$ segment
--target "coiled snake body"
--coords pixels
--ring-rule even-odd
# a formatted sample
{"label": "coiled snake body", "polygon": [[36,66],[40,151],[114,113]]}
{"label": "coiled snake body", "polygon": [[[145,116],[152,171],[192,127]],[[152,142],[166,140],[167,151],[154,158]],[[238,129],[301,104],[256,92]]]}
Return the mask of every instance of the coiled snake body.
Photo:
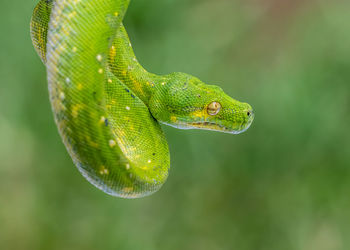
{"label": "coiled snake body", "polygon": [[50,98],[55,120],[64,143],[75,164],[84,177],[98,188],[111,195],[127,198],[143,197],[157,191],[167,179],[170,162],[169,152],[167,142],[159,124],[162,123],[183,129],[197,128],[232,133],[244,132],[250,125],[253,119],[253,113],[250,105],[236,101],[227,95],[217,86],[205,84],[195,77],[182,73],[174,73],[167,75],[155,75],[144,70],[135,57],[127,34],[122,23],[123,18],[129,4],[129,0],[41,0],[35,8],[31,23],[31,35],[34,47],[46,66]]}

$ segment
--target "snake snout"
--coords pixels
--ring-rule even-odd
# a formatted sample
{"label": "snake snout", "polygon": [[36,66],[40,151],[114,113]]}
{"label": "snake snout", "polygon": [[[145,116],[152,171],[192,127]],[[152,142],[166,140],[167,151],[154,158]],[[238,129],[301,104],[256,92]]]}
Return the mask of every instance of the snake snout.
{"label": "snake snout", "polygon": [[245,119],[244,126],[243,131],[244,131],[249,128],[253,121],[254,120],[254,116],[255,116],[253,108],[248,104],[246,104],[246,108],[243,111],[244,121]]}
{"label": "snake snout", "polygon": [[255,116],[254,112],[252,108],[251,108],[247,110],[246,113],[246,129],[248,129],[252,123],[254,119],[254,115]]}

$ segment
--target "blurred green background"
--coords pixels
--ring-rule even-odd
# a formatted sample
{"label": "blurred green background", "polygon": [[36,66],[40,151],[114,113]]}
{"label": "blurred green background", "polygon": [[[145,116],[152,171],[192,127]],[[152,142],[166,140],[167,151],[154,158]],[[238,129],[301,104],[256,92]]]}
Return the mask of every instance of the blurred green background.
{"label": "blurred green background", "polygon": [[53,120],[48,95],[45,69],[32,47],[29,34],[30,16],[37,1],[29,0],[0,2],[0,213],[0,250],[63,249],[178,250],[219,250],[224,249],[251,250],[344,250],[350,249],[350,37],[350,1],[305,0],[132,0],[125,22],[137,56],[146,69],[156,73],[185,72],[198,76],[205,82],[222,86],[225,91],[237,99],[249,102],[255,109],[256,117],[252,127],[245,133],[237,136],[203,131],[185,131],[164,127],[170,146],[172,165],[169,179],[160,191],[149,197],[136,200],[125,200],[111,197],[96,189],[83,178],[74,166],[62,143]]}

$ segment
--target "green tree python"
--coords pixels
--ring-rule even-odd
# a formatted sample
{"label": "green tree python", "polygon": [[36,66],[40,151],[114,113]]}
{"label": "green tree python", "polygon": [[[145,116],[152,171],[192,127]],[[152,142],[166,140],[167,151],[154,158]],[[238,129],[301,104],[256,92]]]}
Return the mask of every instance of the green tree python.
{"label": "green tree python", "polygon": [[235,134],[245,131],[253,121],[253,111],[249,104],[240,102],[231,98],[218,86],[205,84],[197,78],[184,73],[173,73],[166,75],[158,75],[147,72],[137,61],[122,21],[130,0],[41,0],[35,8],[31,21],[31,36],[34,47],[46,67],[50,99],[55,121],[63,141],[72,159],[83,176],[91,183],[106,193],[115,196],[126,198],[136,198],[150,195],[159,189],[167,179],[170,165],[170,156],[167,142],[159,123],[182,129],[203,129]]}

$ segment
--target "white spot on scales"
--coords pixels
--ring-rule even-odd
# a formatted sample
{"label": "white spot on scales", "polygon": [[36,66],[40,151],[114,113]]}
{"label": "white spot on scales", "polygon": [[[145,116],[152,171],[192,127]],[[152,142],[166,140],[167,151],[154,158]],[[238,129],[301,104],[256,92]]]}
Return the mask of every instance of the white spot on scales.
{"label": "white spot on scales", "polygon": [[103,58],[102,55],[98,54],[96,57],[97,61],[101,62]]}

